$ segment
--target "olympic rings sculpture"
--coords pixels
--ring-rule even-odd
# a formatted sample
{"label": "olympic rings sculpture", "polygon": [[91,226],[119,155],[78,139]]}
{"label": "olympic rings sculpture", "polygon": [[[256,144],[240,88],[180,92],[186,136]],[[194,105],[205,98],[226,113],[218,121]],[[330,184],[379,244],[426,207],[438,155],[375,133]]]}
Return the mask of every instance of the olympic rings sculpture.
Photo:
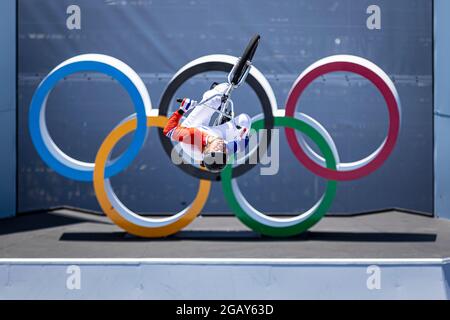
{"label": "olympic rings sculpture", "polygon": [[[188,164],[178,165],[183,171],[200,179],[196,197],[185,209],[171,216],[162,218],[144,217],[128,209],[118,198],[111,185],[110,178],[125,169],[134,159],[145,141],[149,127],[163,128],[168,120],[167,115],[177,89],[186,81],[197,74],[209,71],[220,71],[229,72],[239,58],[226,55],[208,55],[195,60],[182,67],[170,81],[162,96],[157,115],[152,108],[150,97],[144,83],[135,71],[119,59],[99,54],[86,54],[74,57],[63,62],[50,72],[39,85],[32,99],[29,112],[29,131],[36,150],[44,162],[58,173],[70,179],[81,181],[92,181],[97,199],[104,213],[117,225],[131,234],[143,237],[163,237],[176,233],[194,220],[201,212],[208,198],[212,181],[220,180],[226,200],[233,212],[243,223],[256,232],[275,237],[296,235],[307,230],[321,219],[329,209],[336,194],[337,182],[358,179],[375,171],[385,162],[395,147],[401,124],[401,108],[400,99],[395,86],[386,73],[375,64],[365,59],[349,55],[336,55],[319,60],[306,69],[296,80],[289,94],[285,110],[278,109],[274,93],[268,81],[260,71],[253,66],[246,81],[257,95],[264,113],[253,118],[252,129],[257,130],[284,127],[288,143],[296,158],[310,171],[328,180],[325,193],[311,209],[294,217],[282,218],[267,215],[255,209],[245,198],[239,188],[237,178],[252,168],[252,164],[233,167],[230,163],[220,174],[214,174]],[[48,131],[45,119],[46,102],[51,91],[61,79],[76,72],[101,72],[113,77],[126,89],[133,102],[136,113],[128,117],[116,126],[103,142],[95,158],[95,163],[87,163],[73,158],[66,154],[55,144]],[[337,149],[331,136],[321,124],[312,118],[296,111],[298,99],[311,82],[323,75],[338,71],[345,71],[358,74],[372,82],[381,93],[386,103],[389,114],[389,128],[387,137],[378,149],[364,159],[350,163],[341,163]],[[116,159],[110,161],[110,153],[122,137],[134,131],[133,140],[125,152]],[[297,141],[296,130],[301,132],[317,145],[322,155],[315,153],[302,137]],[[166,152],[170,156],[173,146],[159,129],[160,139]],[[270,141],[270,130],[266,130],[266,140]]]}

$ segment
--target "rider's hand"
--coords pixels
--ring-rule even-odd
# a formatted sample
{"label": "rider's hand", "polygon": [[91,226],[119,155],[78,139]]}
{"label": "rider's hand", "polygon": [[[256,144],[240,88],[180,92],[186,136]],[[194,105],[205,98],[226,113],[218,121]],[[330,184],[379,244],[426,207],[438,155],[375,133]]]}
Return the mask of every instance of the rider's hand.
{"label": "rider's hand", "polygon": [[180,110],[184,113],[188,112],[190,110],[194,109],[197,104],[197,101],[189,99],[190,98],[184,98],[181,103],[179,109]]}
{"label": "rider's hand", "polygon": [[230,84],[226,83],[222,83],[217,85],[212,89],[205,92],[202,100],[205,100],[210,98],[215,95],[217,95],[217,96],[206,102],[205,105],[207,105],[212,108],[217,109],[220,107],[222,100],[222,96],[227,90]]}

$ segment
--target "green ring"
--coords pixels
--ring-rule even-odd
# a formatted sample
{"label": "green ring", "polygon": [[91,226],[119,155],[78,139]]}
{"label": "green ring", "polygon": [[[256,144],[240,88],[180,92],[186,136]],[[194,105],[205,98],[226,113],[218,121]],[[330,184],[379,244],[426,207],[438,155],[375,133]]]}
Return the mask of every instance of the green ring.
{"label": "green ring", "polygon": [[[306,219],[288,226],[271,226],[267,216],[253,208],[254,211],[259,213],[262,220],[267,219],[267,223],[258,221],[240,205],[234,191],[233,183],[238,190],[237,184],[232,177],[233,166],[229,163],[224,169],[221,174],[222,185],[225,198],[228,204],[240,221],[254,231],[265,235],[277,237],[284,237],[296,235],[307,230],[319,221],[326,213],[330,207],[336,194],[337,182],[333,180],[328,180],[325,193],[317,207]],[[316,143],[325,159],[327,169],[336,170],[336,161],[331,150],[326,141],[318,131],[306,123],[298,119],[290,117],[274,117],[274,126],[293,128],[305,134]],[[264,129],[264,118],[253,123],[252,128],[257,131]]]}

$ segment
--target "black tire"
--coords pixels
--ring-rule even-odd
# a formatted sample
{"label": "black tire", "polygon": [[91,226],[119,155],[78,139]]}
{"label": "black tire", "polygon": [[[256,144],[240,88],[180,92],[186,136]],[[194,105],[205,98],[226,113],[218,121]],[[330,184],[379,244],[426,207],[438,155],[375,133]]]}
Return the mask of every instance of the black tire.
{"label": "black tire", "polygon": [[231,83],[234,85],[238,84],[242,78],[246,71],[249,66],[247,65],[247,61],[251,62],[258,46],[260,39],[260,35],[255,35],[250,41],[241,57],[238,62],[235,69]]}

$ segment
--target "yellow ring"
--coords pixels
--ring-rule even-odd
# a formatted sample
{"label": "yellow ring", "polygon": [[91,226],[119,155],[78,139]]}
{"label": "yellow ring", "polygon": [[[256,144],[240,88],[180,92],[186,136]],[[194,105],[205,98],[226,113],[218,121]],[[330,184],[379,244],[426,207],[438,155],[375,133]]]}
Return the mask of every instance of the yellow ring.
{"label": "yellow ring", "polygon": [[[96,156],[93,178],[95,194],[100,205],[106,215],[117,225],[128,232],[135,235],[145,237],[164,237],[175,233],[189,224],[196,218],[203,208],[207,200],[212,183],[208,180],[200,180],[198,192],[193,202],[183,215],[180,211],[181,216],[178,220],[167,225],[151,227],[140,225],[123,217],[114,207],[108,196],[105,186],[105,167],[111,152],[120,139],[137,128],[136,118],[133,118],[121,124],[112,131],[106,138],[102,144]],[[165,116],[152,116],[147,118],[147,127],[155,127],[164,128],[168,120]]]}

